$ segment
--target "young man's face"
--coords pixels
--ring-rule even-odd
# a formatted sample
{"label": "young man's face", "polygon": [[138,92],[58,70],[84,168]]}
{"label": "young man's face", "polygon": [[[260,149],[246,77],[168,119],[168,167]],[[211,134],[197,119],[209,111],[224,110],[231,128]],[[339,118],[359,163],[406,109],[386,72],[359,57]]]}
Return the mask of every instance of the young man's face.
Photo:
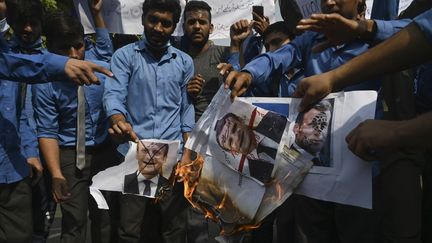
{"label": "young man's face", "polygon": [[176,27],[173,20],[173,13],[171,12],[154,9],[150,9],[144,17],[143,15],[142,23],[144,27],[144,32],[148,42],[154,47],[157,48],[163,47],[169,40]]}
{"label": "young man's face", "polygon": [[166,162],[167,157],[168,147],[166,144],[154,143],[149,144],[144,147],[141,143],[138,143],[138,148],[137,157],[139,170],[142,175],[149,179],[157,175],[161,172],[162,165]]}
{"label": "young man's face", "polygon": [[191,41],[192,45],[202,46],[208,42],[209,36],[213,30],[213,26],[210,22],[209,17],[209,13],[205,10],[194,10],[185,12],[185,20],[183,26],[184,32],[187,38]]}
{"label": "young man's face", "polygon": [[349,19],[353,19],[357,18],[358,14],[358,10],[359,0],[321,0],[321,8],[323,13],[338,13],[344,17]]}
{"label": "young man's face", "polygon": [[281,46],[290,42],[290,41],[289,37],[285,34],[280,32],[272,32],[267,35],[264,40],[264,45],[266,49],[267,52],[271,52],[276,50],[281,47]]}
{"label": "young man's face", "polygon": [[248,154],[256,148],[257,144],[254,132],[240,120],[234,117],[230,116],[225,118],[225,123],[221,130],[219,134],[217,134],[219,143],[225,150],[237,153]]}
{"label": "young man's face", "polygon": [[52,46],[50,47],[49,51],[53,53],[65,56],[76,59],[83,60],[85,56],[85,48],[84,41],[83,37],[78,37],[78,38],[70,40],[58,41],[54,41]]}
{"label": "young man's face", "polygon": [[33,20],[23,21],[20,20],[11,26],[19,40],[23,42],[25,44],[32,44],[38,40],[40,38],[41,34],[41,22],[37,20]]}
{"label": "young man's face", "polygon": [[[296,123],[294,127],[295,139],[296,144],[312,154],[316,154],[321,150],[324,145],[326,137],[329,119],[325,113],[321,112],[316,109],[312,108],[304,114],[303,119],[300,123]],[[320,129],[322,127],[325,129]]]}

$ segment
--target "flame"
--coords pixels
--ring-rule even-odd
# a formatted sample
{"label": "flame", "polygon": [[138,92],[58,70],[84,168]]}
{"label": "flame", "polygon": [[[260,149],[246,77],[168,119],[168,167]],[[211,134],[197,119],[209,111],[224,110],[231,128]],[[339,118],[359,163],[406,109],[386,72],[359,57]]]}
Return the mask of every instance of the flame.
{"label": "flame", "polygon": [[[209,219],[219,224],[221,228],[220,234],[229,236],[240,232],[253,230],[257,228],[262,224],[240,225],[233,225],[227,224],[222,221],[220,216],[222,211],[227,207],[228,195],[227,193],[224,193],[222,199],[215,205],[209,205],[201,200],[196,194],[194,198],[194,193],[199,183],[201,173],[204,163],[204,159],[201,155],[197,155],[197,157],[195,160],[188,162],[180,162],[177,166],[175,170],[175,174],[177,179],[183,180],[184,188],[184,196],[194,208],[196,208],[202,211],[206,219]],[[225,229],[229,228],[229,230]]]}
{"label": "flame", "polygon": [[196,208],[201,208],[198,204],[194,202],[192,197],[195,190],[198,185],[199,181],[200,174],[203,166],[204,160],[203,156],[198,155],[196,159],[192,161],[188,162],[180,162],[176,168],[175,174],[177,178],[182,178],[184,185],[184,197],[190,202],[192,206]]}

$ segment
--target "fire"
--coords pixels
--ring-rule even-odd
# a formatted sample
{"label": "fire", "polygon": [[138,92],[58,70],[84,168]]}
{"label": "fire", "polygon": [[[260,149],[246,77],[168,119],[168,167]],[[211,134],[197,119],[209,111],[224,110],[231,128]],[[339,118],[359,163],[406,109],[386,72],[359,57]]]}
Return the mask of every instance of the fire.
{"label": "fire", "polygon": [[175,173],[176,177],[183,180],[184,186],[184,197],[190,202],[192,206],[196,208],[201,208],[197,204],[193,202],[193,198],[192,197],[195,190],[198,185],[199,181],[200,174],[203,166],[204,160],[203,156],[198,155],[196,159],[192,161],[188,162],[180,162],[177,167]]}
{"label": "fire", "polygon": [[176,168],[175,171],[176,178],[180,181],[183,181],[184,187],[184,196],[194,208],[200,209],[204,214],[206,219],[210,219],[219,224],[221,228],[221,235],[232,235],[240,232],[253,230],[259,227],[260,223],[256,224],[246,225],[239,225],[227,223],[222,221],[221,215],[229,205],[228,206],[229,197],[227,193],[224,193],[220,201],[212,205],[205,202],[199,198],[203,195],[197,195],[196,190],[198,186],[202,169],[204,164],[204,157],[198,154],[195,160],[188,162],[180,162]]}

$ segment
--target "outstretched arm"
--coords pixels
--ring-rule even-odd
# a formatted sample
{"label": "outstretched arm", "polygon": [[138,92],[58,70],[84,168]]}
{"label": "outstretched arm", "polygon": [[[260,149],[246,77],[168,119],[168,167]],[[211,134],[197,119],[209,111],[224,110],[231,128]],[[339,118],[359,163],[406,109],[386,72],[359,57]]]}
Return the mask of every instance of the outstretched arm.
{"label": "outstretched arm", "polygon": [[415,23],[413,23],[388,40],[371,49],[363,54],[351,60],[338,68],[326,73],[309,77],[302,80],[299,85],[294,95],[296,97],[303,97],[300,107],[301,111],[305,109],[310,105],[333,91],[339,90],[347,86],[355,84],[367,79],[383,74],[401,70],[406,68],[415,66],[429,60],[432,55],[432,46],[420,29]]}

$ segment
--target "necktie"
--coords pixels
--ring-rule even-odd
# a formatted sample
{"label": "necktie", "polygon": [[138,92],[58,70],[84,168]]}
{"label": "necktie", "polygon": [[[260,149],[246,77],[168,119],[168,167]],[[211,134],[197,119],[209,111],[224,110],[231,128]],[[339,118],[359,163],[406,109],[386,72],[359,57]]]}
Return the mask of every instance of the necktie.
{"label": "necktie", "polygon": [[84,87],[82,86],[78,86],[77,96],[77,124],[76,133],[77,137],[76,148],[76,167],[80,170],[82,170],[85,166],[85,132],[85,106]]}
{"label": "necktie", "polygon": [[144,190],[143,195],[146,196],[150,196],[151,192],[151,181],[149,180],[144,180],[145,187]]}

